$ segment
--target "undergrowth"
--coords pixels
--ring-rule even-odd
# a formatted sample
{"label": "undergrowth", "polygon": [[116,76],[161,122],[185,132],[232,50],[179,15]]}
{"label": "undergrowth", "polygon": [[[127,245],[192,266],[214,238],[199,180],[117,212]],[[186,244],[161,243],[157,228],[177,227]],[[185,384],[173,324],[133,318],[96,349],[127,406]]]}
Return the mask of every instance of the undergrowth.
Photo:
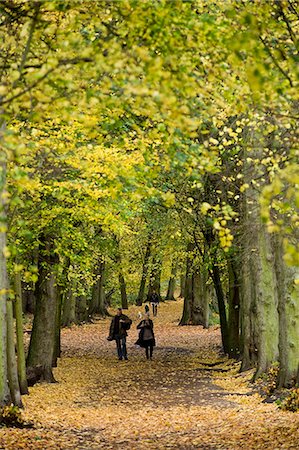
{"label": "undergrowth", "polygon": [[279,405],[279,406],[282,410],[295,412],[299,411],[299,388],[293,388],[285,398]]}
{"label": "undergrowth", "polygon": [[19,407],[11,405],[12,406],[5,406],[1,408],[0,409],[0,426],[12,427],[19,428],[26,428],[31,427],[32,424],[29,423],[25,421],[22,414],[22,410]]}

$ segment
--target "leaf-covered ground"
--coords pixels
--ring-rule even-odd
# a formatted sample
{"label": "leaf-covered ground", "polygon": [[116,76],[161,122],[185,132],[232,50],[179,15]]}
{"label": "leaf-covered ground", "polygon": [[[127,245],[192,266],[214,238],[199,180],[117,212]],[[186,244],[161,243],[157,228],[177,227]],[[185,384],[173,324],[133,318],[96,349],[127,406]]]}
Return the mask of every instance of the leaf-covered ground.
{"label": "leaf-covered ground", "polygon": [[131,307],[128,314],[134,321],[128,340],[129,361],[118,361],[115,350],[115,344],[106,340],[110,320],[100,320],[93,324],[62,330],[63,357],[54,371],[58,384],[40,384],[30,389],[30,395],[25,397],[26,417],[34,422],[34,429],[0,429],[0,449],[194,449],[299,449],[299,414],[279,411],[276,405],[263,403],[258,394],[253,394],[249,381],[252,373],[238,374],[239,365],[220,356],[220,334],[218,326],[205,331],[200,327],[178,327],[177,323],[181,313],[182,301],[161,304],[158,317],[154,319],[157,344],[153,361],[146,361],[144,351],[134,346],[137,337],[138,307]]}

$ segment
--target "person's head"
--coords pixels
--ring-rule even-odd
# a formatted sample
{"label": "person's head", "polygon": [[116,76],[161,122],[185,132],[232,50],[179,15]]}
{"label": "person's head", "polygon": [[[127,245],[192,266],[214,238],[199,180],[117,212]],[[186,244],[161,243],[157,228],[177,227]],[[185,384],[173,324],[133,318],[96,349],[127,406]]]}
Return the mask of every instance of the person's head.
{"label": "person's head", "polygon": [[119,317],[122,313],[122,308],[117,308],[117,314]]}
{"label": "person's head", "polygon": [[150,317],[150,314],[148,310],[145,314],[145,316],[144,316],[146,321],[149,321]]}

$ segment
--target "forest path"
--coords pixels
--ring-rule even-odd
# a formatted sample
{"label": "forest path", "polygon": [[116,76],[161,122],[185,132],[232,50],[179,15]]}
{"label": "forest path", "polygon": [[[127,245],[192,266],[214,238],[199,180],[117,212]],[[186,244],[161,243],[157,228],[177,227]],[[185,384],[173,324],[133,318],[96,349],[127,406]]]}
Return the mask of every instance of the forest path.
{"label": "forest path", "polygon": [[138,312],[143,308],[131,307],[127,314],[134,320],[129,332],[128,343],[129,361],[118,361],[114,342],[106,341],[110,319],[100,320],[93,324],[74,327],[62,331],[62,344],[63,356],[54,372],[58,383],[37,385],[30,389],[30,396],[24,397],[27,417],[34,421],[35,429],[0,431],[0,448],[11,449],[157,449],[228,449],[299,449],[299,415],[280,411],[274,404],[264,404],[257,394],[251,395],[248,380],[251,374],[238,374],[238,366],[220,355],[220,332],[218,327],[211,327],[208,331],[198,327],[177,327],[182,309],[182,301],[163,303],[159,309],[158,317],[154,319],[157,344],[153,361],[146,361],[143,349],[134,346],[137,336]]}

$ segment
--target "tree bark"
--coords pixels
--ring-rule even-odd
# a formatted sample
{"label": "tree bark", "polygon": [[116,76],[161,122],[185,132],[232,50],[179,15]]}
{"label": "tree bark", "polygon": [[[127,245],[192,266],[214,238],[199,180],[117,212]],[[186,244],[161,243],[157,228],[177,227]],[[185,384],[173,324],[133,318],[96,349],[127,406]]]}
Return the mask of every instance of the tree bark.
{"label": "tree bark", "polygon": [[105,287],[106,283],[105,261],[104,261],[100,263],[100,269],[99,290],[99,306],[97,312],[99,314],[104,317],[105,317],[109,315],[107,310],[106,299]]}
{"label": "tree bark", "polygon": [[[0,217],[1,221],[0,238],[0,406],[11,404],[11,397],[8,383],[7,360],[7,271],[6,250],[7,246],[6,239],[6,228],[7,220],[5,208],[6,170],[6,156],[3,154],[0,161]],[[0,123],[0,141],[1,143],[4,126],[5,125]]]}
{"label": "tree bark", "polygon": [[240,357],[240,284],[237,267],[236,255],[231,257],[227,260],[229,279],[228,305],[229,309],[228,314],[229,347],[229,355],[234,358]]}
{"label": "tree bark", "polygon": [[242,359],[241,371],[247,370],[255,366],[257,362],[257,348],[258,346],[257,341],[258,337],[256,331],[256,325],[254,322],[254,317],[256,313],[256,299],[254,285],[255,282],[254,277],[253,262],[251,256],[251,246],[247,239],[242,251],[241,274],[241,301],[240,316],[241,334],[240,339]]}
{"label": "tree bark", "polygon": [[126,285],[124,277],[122,271],[121,267],[119,270],[119,281],[121,297],[121,301],[122,309],[128,309],[128,302],[126,289]]}
{"label": "tree bark", "polygon": [[205,239],[206,248],[210,250],[211,265],[210,274],[213,281],[214,286],[218,304],[220,323],[223,350],[227,355],[229,352],[229,339],[227,318],[226,311],[225,298],[222,285],[221,279],[221,275],[219,267],[217,263],[217,250],[214,246],[215,237],[211,225],[206,225],[203,235]]}
{"label": "tree bark", "polygon": [[61,326],[62,304],[62,289],[61,287],[57,287],[57,300],[56,305],[55,326],[54,347],[53,354],[52,367],[57,367],[57,361],[61,356]]}
{"label": "tree bark", "polygon": [[13,308],[12,301],[9,297],[7,300],[7,369],[8,378],[10,393],[13,404],[17,406],[22,407],[22,403],[19,383],[16,357],[15,348],[14,332],[13,315]]}
{"label": "tree bark", "polygon": [[180,291],[179,298],[184,298],[185,294],[185,277],[186,276],[182,275],[180,277]]}
{"label": "tree bark", "polygon": [[149,263],[150,258],[151,254],[151,245],[152,245],[151,241],[151,237],[149,237],[147,244],[146,250],[143,263],[141,280],[140,284],[139,291],[136,301],[136,306],[141,306],[144,300],[146,283],[147,279]]}
{"label": "tree bark", "polygon": [[66,292],[63,295],[62,317],[62,326],[65,327],[69,327],[74,323],[76,323],[76,298],[74,294],[74,281],[69,281],[70,285]]}
{"label": "tree bark", "polygon": [[33,283],[29,284],[30,283],[22,283],[22,305],[24,314],[27,313],[34,314],[35,310],[35,303],[36,303]]}
{"label": "tree bark", "polygon": [[27,360],[27,366],[32,372],[41,370],[41,380],[48,382],[55,382],[52,370],[53,355],[55,342],[55,325],[57,301],[57,292],[55,272],[55,265],[58,261],[56,254],[54,252],[54,244],[52,238],[48,236],[42,236],[41,241],[41,246],[39,254],[38,271],[38,280],[36,284],[36,306]]}
{"label": "tree bark", "polygon": [[178,266],[177,261],[173,261],[172,264],[170,279],[169,280],[167,293],[165,299],[166,300],[176,300],[174,296],[174,293],[176,284],[176,280],[177,266]]}
{"label": "tree bark", "polygon": [[264,224],[258,225],[257,242],[257,251],[254,258],[256,298],[256,313],[255,320],[258,326],[258,364],[255,379],[267,370],[273,362],[278,361],[278,339],[279,333],[277,285],[274,266],[274,262],[270,236],[266,231]]}
{"label": "tree bark", "polygon": [[75,323],[76,323],[76,299],[74,293],[74,289],[73,282],[70,282],[70,286],[68,290],[64,293],[63,298],[63,303],[62,322],[62,326],[64,327],[68,327]]}
{"label": "tree bark", "polygon": [[229,352],[229,339],[227,319],[226,312],[225,299],[223,291],[222,286],[219,267],[213,261],[212,266],[212,277],[215,289],[218,302],[219,314],[220,320],[221,334],[223,349],[226,354],[230,353]]}
{"label": "tree bark", "polygon": [[202,264],[202,267],[198,268],[193,274],[192,284],[193,298],[191,314],[191,321],[193,325],[201,325],[205,328],[209,328],[209,300],[207,294],[207,290],[206,286],[207,280],[207,272]]}
{"label": "tree bark", "polygon": [[121,253],[120,244],[119,240],[115,237],[116,247],[116,261],[118,269],[118,274],[119,284],[121,299],[121,305],[122,309],[128,309],[128,302],[126,288],[126,284],[125,279],[123,274]]}
{"label": "tree bark", "polygon": [[88,305],[87,298],[85,294],[77,296],[76,299],[76,323],[80,324],[85,323],[87,322],[88,318]]}
{"label": "tree bark", "polygon": [[299,289],[294,281],[298,273],[298,269],[286,265],[283,259],[283,240],[281,235],[273,236],[273,246],[275,258],[275,269],[277,280],[278,306],[279,322],[279,362],[280,366],[277,384],[279,388],[292,386],[295,382],[299,367],[299,344]]}
{"label": "tree bark", "polygon": [[100,263],[98,263],[95,270],[95,274],[96,278],[94,283],[92,287],[92,290],[91,299],[89,304],[88,315],[91,319],[95,313],[99,310],[100,290],[100,282],[101,270]]}
{"label": "tree bark", "polygon": [[21,394],[28,394],[28,389],[26,373],[26,361],[24,345],[23,332],[23,323],[22,300],[22,294],[21,277],[20,272],[16,272],[14,278],[14,282],[15,300],[14,304],[16,323],[17,350],[17,364],[19,384],[20,388]]}
{"label": "tree bark", "polygon": [[193,254],[195,246],[194,243],[188,243],[187,248],[186,270],[185,283],[185,290],[184,303],[182,317],[179,324],[181,326],[190,324],[191,318],[191,309],[193,292],[192,273],[192,268]]}
{"label": "tree bark", "polygon": [[159,257],[154,257],[152,263],[152,268],[149,285],[147,298],[149,298],[153,291],[155,290],[155,291],[159,297],[160,301],[162,300],[161,291],[161,278],[162,266],[161,261]]}

